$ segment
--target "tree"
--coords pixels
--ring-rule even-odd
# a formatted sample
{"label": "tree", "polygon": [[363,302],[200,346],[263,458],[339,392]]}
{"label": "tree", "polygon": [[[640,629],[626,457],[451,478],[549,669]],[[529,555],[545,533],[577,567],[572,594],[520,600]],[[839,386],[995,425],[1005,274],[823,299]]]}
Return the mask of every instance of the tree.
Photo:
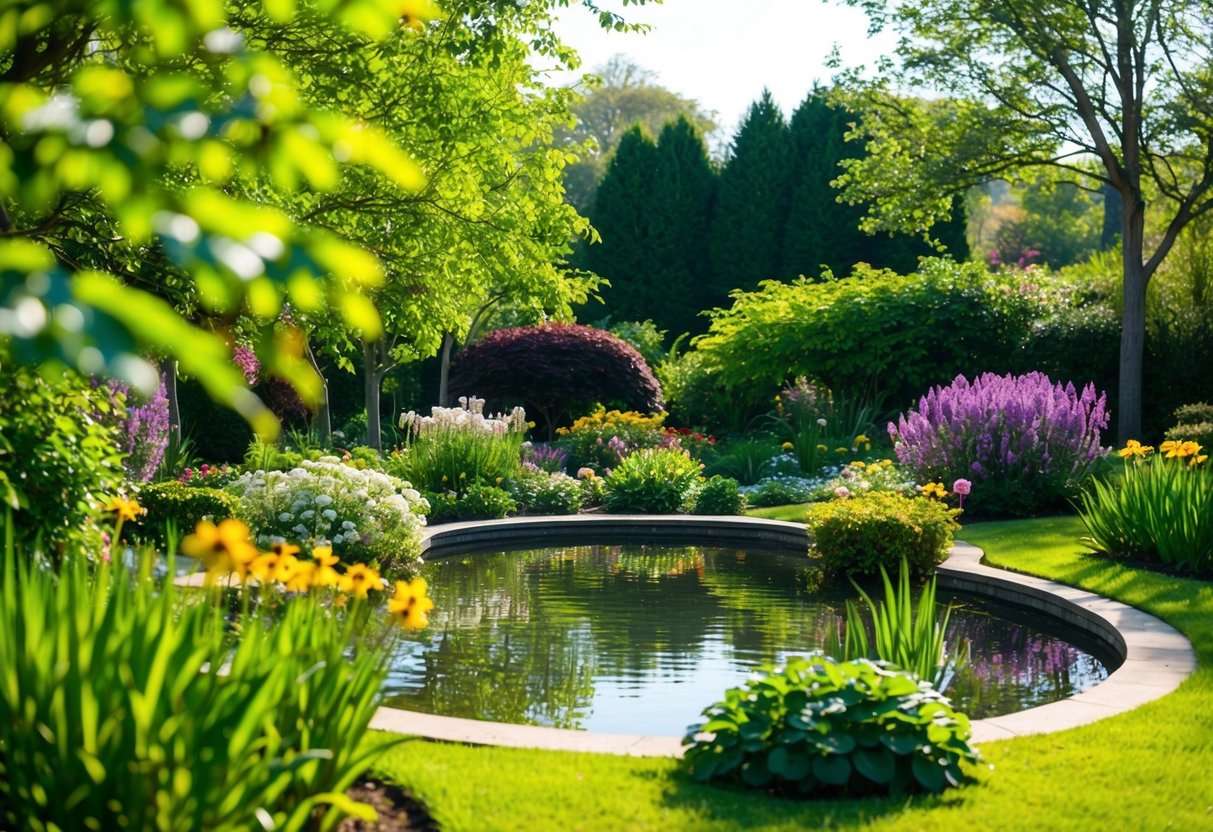
{"label": "tree", "polygon": [[732,289],[752,289],[761,279],[775,279],[781,276],[783,232],[789,198],[788,173],[791,160],[786,121],[770,93],[764,90],[760,99],[751,105],[733,141],[728,158],[720,177],[709,250],[713,277],[709,292],[709,305],[720,306]]}
{"label": "tree", "polygon": [[[923,232],[950,207],[952,196],[984,180],[1035,167],[1050,167],[1077,186],[1087,186],[1089,171],[1084,160],[1097,160],[1096,184],[1116,191],[1121,209],[1123,307],[1119,378],[1118,439],[1123,443],[1141,432],[1147,285],[1187,224],[1213,210],[1213,69],[1213,5],[1207,0],[1069,0],[1044,6],[1034,0],[924,0],[887,4],[881,0],[846,0],[868,12],[873,28],[891,27],[900,32],[896,61],[874,80],[864,80],[859,72],[844,73],[842,80],[864,117],[857,133],[866,140],[871,155],[850,162],[843,178],[850,199],[872,201],[867,226]],[[936,91],[947,97],[914,105],[890,93],[894,88]],[[1146,240],[1147,213],[1152,207],[1164,215],[1158,239]]]}
{"label": "tree", "polygon": [[638,124],[624,135],[601,183],[590,218],[602,241],[586,250],[584,260],[586,268],[610,282],[610,287],[600,290],[608,313],[615,321],[650,319],[660,328],[677,334],[706,328],[697,316],[706,304],[708,230],[716,179],[701,134],[686,118],[665,125],[656,145]]}
{"label": "tree", "polygon": [[617,55],[596,70],[589,80],[590,87],[572,108],[576,121],[572,127],[557,132],[558,145],[582,146],[589,140],[592,145],[582,153],[579,161],[565,169],[565,183],[568,200],[584,214],[592,208],[596,190],[624,134],[638,123],[652,136],[657,136],[667,123],[684,117],[706,137],[716,130],[715,114],[704,111],[698,102],[678,95],[655,83],[656,76],[622,55]]}

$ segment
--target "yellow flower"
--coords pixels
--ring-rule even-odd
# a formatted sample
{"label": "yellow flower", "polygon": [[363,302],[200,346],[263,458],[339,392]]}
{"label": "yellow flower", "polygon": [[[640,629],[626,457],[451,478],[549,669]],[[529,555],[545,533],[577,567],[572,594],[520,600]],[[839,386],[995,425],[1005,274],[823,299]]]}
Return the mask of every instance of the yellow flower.
{"label": "yellow flower", "polygon": [[924,497],[942,499],[947,496],[948,492],[942,483],[930,482],[920,487],[920,491]]}
{"label": "yellow flower", "polygon": [[[1118,452],[1121,457],[1127,459],[1131,457],[1144,457],[1154,451],[1153,446],[1147,446],[1134,439],[1127,440],[1126,446]],[[1163,449],[1166,450],[1166,443],[1164,443]]]}
{"label": "yellow flower", "polygon": [[274,544],[271,551],[263,554],[254,559],[249,568],[250,573],[260,582],[278,582],[287,583],[291,581],[298,569],[300,563],[295,554],[299,551],[299,547],[282,542]]}
{"label": "yellow flower", "polygon": [[339,578],[338,587],[341,591],[352,595],[358,598],[366,598],[369,591],[378,591],[383,589],[381,575],[374,569],[361,563],[351,565],[344,574]]}
{"label": "yellow flower", "polygon": [[116,520],[134,522],[146,510],[134,499],[125,499],[119,496],[114,496],[103,508],[104,512],[115,514]]}
{"label": "yellow flower", "polygon": [[784,441],[781,446],[781,449],[786,452],[791,451],[795,448],[794,447],[793,443],[789,441]]}
{"label": "yellow flower", "polygon": [[427,595],[427,582],[422,578],[418,577],[409,582],[397,581],[395,587],[395,595],[387,602],[390,615],[399,621],[404,628],[412,630],[425,628],[428,624],[428,612],[434,608],[434,603]]}
{"label": "yellow flower", "polygon": [[859,470],[863,470],[868,466],[862,461],[855,461],[850,464],[851,468]]}
{"label": "yellow flower", "polygon": [[315,562],[303,561],[296,561],[294,570],[290,577],[284,581],[285,589],[292,592],[305,592],[314,585],[313,581],[317,568]]}
{"label": "yellow flower", "polygon": [[333,554],[331,545],[313,546],[312,555],[314,567],[311,579],[311,586],[316,587],[333,586],[339,583],[341,576],[333,567],[340,559]]}
{"label": "yellow flower", "polygon": [[836,453],[843,454],[849,453],[850,449],[843,447],[836,447],[835,450]]}
{"label": "yellow flower", "polygon": [[853,443],[855,446],[866,445],[870,445],[871,441],[869,437],[864,434],[860,434],[855,437]]}
{"label": "yellow flower", "polygon": [[825,453],[828,449],[826,445],[822,444],[818,444],[816,447],[817,452],[821,453]]}
{"label": "yellow flower", "polygon": [[199,521],[194,532],[181,542],[181,551],[185,554],[199,559],[210,576],[235,572],[242,581],[248,574],[249,567],[259,554],[249,538],[249,530],[245,523],[230,517],[217,525],[209,520]]}

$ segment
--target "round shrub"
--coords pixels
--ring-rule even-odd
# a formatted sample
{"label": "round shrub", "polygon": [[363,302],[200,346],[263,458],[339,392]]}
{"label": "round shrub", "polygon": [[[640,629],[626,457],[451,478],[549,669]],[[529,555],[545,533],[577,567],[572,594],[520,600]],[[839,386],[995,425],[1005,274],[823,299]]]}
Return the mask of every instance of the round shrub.
{"label": "round shrub", "polygon": [[520,510],[531,514],[542,515],[560,515],[575,514],[580,511],[584,500],[581,482],[566,474],[559,472],[550,473],[541,470],[525,472],[509,483],[508,489]]}
{"label": "round shrub", "polygon": [[702,466],[690,458],[686,451],[671,449],[643,449],[627,457],[605,478],[607,491],[604,506],[607,512],[665,514],[677,512],[683,504],[689,492],[697,481]]}
{"label": "round shrub", "polygon": [[96,518],[102,503],[122,488],[124,476],[117,432],[96,418],[110,409],[105,391],[93,389],[87,379],[70,372],[51,378],[12,363],[0,352],[0,479],[0,498],[13,512],[13,529],[19,550],[32,551],[33,542],[40,539],[44,551],[56,557],[69,545],[81,544],[82,551],[95,552],[101,549],[101,531]]}
{"label": "round shrub", "polygon": [[739,483],[731,478],[716,475],[708,479],[695,493],[692,513],[700,515],[737,515],[742,513],[746,504],[745,497],[738,491]]}
{"label": "round shrub", "polygon": [[322,457],[316,461],[306,460],[289,472],[255,470],[240,477],[225,488],[242,499],[241,513],[252,529],[259,545],[265,546],[276,538],[285,539],[309,548],[325,541],[332,545],[334,553],[347,562],[374,562],[386,568],[408,568],[415,564],[420,555],[421,530],[429,507],[408,483],[372,469],[359,469],[342,463],[335,457]]}
{"label": "round shrub", "polygon": [[1054,384],[1044,373],[999,376],[988,372],[971,381],[960,375],[947,387],[935,387],[912,409],[887,427],[898,459],[920,482],[968,479],[975,485],[968,509],[974,512],[1026,515],[1072,498],[1101,455],[1100,433],[1107,425],[1106,397],[1089,384],[1079,393],[1072,384]]}
{"label": "round shrub", "polygon": [[451,366],[451,389],[477,393],[502,406],[524,405],[527,412],[542,418],[549,438],[557,425],[591,409],[596,403],[650,413],[661,408],[661,389],[646,362],[632,346],[608,332],[574,324],[546,324],[538,327],[510,328],[494,331],[461,352]]}
{"label": "round shrub", "polygon": [[517,511],[517,504],[506,490],[493,486],[475,485],[468,488],[465,494],[458,500],[457,509],[461,519],[468,520],[491,519],[501,519]]}
{"label": "round shrub", "polygon": [[894,492],[881,491],[810,506],[807,518],[808,529],[813,539],[813,548],[821,558],[828,572],[852,575],[875,575],[882,566],[888,571],[895,571],[903,558],[914,573],[926,574],[945,559],[954,533],[960,527],[955,518],[958,512],[935,500],[921,497],[910,498]]}
{"label": "round shrub", "polygon": [[784,667],[766,668],[704,711],[705,721],[687,729],[685,761],[695,779],[737,781],[751,787],[778,793],[858,796],[918,792],[938,792],[962,782],[961,761],[976,762],[981,758],[967,743],[971,733],[968,717],[952,708],[949,700],[930,685],[908,673],[865,659],[843,662],[822,656],[790,658]]}
{"label": "round shrub", "polygon": [[163,544],[166,524],[173,522],[181,536],[192,532],[200,520],[209,519],[217,523],[221,520],[238,515],[240,502],[237,497],[218,488],[185,484],[177,481],[165,481],[144,486],[139,492],[138,500],[147,512],[138,521],[145,538]]}
{"label": "round shrub", "polygon": [[1213,406],[1202,402],[1181,406],[1174,413],[1176,424],[1165,432],[1165,439],[1175,441],[1195,441],[1206,449],[1213,448]]}

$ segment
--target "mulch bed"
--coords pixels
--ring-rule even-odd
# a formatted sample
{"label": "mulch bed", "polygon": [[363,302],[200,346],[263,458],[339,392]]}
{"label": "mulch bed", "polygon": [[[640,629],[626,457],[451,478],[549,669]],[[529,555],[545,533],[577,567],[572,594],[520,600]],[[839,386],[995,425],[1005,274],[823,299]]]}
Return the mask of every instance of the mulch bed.
{"label": "mulch bed", "polygon": [[339,832],[438,832],[439,828],[422,803],[408,791],[396,785],[372,779],[362,779],[347,791],[348,795],[358,801],[372,805],[378,813],[378,820],[370,823],[351,818],[344,819],[337,828]]}

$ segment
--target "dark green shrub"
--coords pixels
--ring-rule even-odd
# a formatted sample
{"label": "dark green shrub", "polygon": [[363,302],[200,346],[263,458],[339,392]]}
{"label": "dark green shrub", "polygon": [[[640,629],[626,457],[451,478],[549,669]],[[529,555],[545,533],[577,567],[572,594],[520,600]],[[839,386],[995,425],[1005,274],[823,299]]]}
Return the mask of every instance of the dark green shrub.
{"label": "dark green shrub", "polygon": [[491,486],[473,485],[461,496],[451,492],[423,493],[430,505],[430,511],[426,519],[429,524],[470,520],[500,519],[517,512],[517,505],[508,492],[503,489]]}
{"label": "dark green shrub", "polygon": [[841,663],[822,655],[806,658],[792,657],[784,667],[769,668],[748,680],[744,687],[727,690],[724,699],[703,711],[704,722],[688,728],[685,759],[694,779],[736,781],[751,787],[787,794],[855,795],[941,791],[962,781],[961,761],[975,762],[981,758],[968,744],[970,725],[966,716],[954,710],[947,698],[914,675],[863,659]]}
{"label": "dark green shrub", "polygon": [[139,527],[144,539],[163,545],[165,525],[172,522],[182,535],[190,533],[201,519],[210,519],[217,523],[221,520],[238,514],[240,502],[238,498],[218,488],[195,486],[173,481],[166,481],[142,487],[137,498],[146,511],[139,521]]}
{"label": "dark green shrub", "polygon": [[679,510],[699,476],[701,465],[690,458],[685,451],[670,449],[645,449],[633,453],[621,462],[606,478],[607,493],[604,503],[606,510],[613,513],[630,513],[669,514]]}
{"label": "dark green shrub", "polygon": [[946,558],[953,534],[960,527],[955,518],[958,512],[935,500],[922,497],[909,498],[893,492],[873,492],[810,506],[806,523],[813,538],[813,549],[821,558],[826,569],[835,573],[853,575],[876,575],[881,567],[891,571],[903,558],[915,574],[926,574]]}
{"label": "dark green shrub", "polygon": [[738,490],[738,482],[734,479],[716,475],[705,481],[694,494],[692,513],[700,515],[737,515],[743,513],[747,500]]}
{"label": "dark green shrub", "polygon": [[84,543],[88,552],[99,551],[100,531],[95,519],[104,501],[118,493],[125,479],[117,432],[98,420],[110,407],[106,390],[93,389],[87,380],[73,372],[45,378],[34,371],[13,364],[0,354],[0,485],[0,498],[13,512],[13,531],[20,548],[28,550],[39,539],[43,551],[55,557],[71,543]]}

